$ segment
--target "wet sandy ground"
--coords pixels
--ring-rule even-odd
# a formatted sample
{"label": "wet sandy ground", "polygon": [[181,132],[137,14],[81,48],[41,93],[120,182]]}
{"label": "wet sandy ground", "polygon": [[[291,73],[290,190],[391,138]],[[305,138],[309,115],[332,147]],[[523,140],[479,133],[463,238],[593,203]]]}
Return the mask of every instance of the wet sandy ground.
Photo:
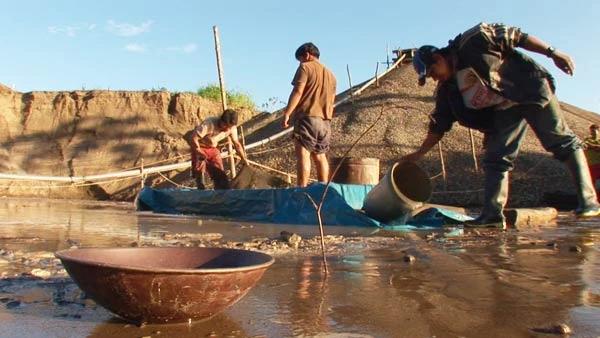
{"label": "wet sandy ground", "polygon": [[[252,224],[212,221],[196,217],[170,216],[134,212],[131,205],[65,201],[0,199],[0,337],[560,337],[554,327],[562,323],[572,330],[571,337],[600,337],[600,220],[579,222],[562,213],[557,226],[520,231],[432,231],[406,233],[376,231],[370,228],[326,227],[329,274],[323,273],[317,227]],[[133,245],[225,246],[258,250],[273,255],[276,260],[255,287],[238,303],[207,321],[189,324],[136,326],[121,320],[86,297],[72,281],[52,253],[58,250],[80,247]],[[303,237],[299,243],[287,243],[279,234],[284,230]]]}

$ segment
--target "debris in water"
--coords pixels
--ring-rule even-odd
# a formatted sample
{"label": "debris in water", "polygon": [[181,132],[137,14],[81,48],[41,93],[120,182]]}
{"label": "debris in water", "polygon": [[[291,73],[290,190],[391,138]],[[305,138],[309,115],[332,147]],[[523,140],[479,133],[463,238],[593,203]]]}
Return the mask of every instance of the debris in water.
{"label": "debris in water", "polygon": [[286,231],[282,231],[280,234],[282,240],[289,244],[291,247],[298,248],[299,245],[302,239],[299,235],[294,233],[290,233]]}
{"label": "debris in water", "polygon": [[553,329],[555,333],[561,334],[568,335],[572,333],[572,331],[568,325],[564,324],[558,324],[560,325],[556,325]]}
{"label": "debris in water", "polygon": [[416,257],[412,255],[408,255],[408,254],[404,256],[404,261],[410,263],[412,263],[416,261]]}
{"label": "debris in water", "polygon": [[43,278],[43,279],[51,277],[52,273],[50,271],[42,269],[36,268],[37,269],[33,269],[30,273],[32,273],[30,274],[36,277]]}

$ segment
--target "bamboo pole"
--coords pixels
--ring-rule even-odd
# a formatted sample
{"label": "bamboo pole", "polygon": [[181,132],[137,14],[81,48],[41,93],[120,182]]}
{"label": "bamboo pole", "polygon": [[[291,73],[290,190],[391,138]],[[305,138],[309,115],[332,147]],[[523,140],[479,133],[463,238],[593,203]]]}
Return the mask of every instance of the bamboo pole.
{"label": "bamboo pole", "polygon": [[[221,59],[220,42],[218,30],[218,26],[213,26],[215,45],[216,56],[217,60],[218,72],[221,93],[222,107],[224,112],[227,108],[226,91],[224,79],[222,63]],[[229,142],[227,148],[230,155],[229,157],[231,170],[231,174],[232,178],[236,176],[235,161],[233,155],[233,148],[231,142]]]}
{"label": "bamboo pole", "polygon": [[473,133],[472,129],[469,128],[469,133],[471,145],[472,155],[474,163],[475,171],[478,172],[480,172],[479,171],[476,154],[474,139]]}

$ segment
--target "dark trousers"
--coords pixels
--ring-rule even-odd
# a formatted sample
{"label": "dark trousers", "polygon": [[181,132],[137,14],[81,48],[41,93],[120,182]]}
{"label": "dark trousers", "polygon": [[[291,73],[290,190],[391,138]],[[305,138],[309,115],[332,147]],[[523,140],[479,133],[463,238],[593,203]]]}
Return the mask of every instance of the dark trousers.
{"label": "dark trousers", "polygon": [[503,172],[512,170],[522,141],[529,127],[533,130],[545,150],[552,153],[555,158],[563,162],[577,149],[582,148],[583,144],[570,129],[564,119],[558,100],[554,96],[545,107],[534,105],[518,105],[503,111],[494,112],[494,126],[492,131],[486,133],[484,137],[484,145],[485,153],[483,161],[485,170]]}
{"label": "dark trousers", "polygon": [[[485,173],[484,200],[484,206],[482,214],[488,217],[501,217],[508,198],[509,182],[508,172],[512,170],[522,141],[529,127],[533,130],[545,150],[552,153],[555,158],[564,162],[572,158],[576,150],[582,148],[583,143],[572,132],[565,121],[557,99],[553,97],[549,103],[544,107],[536,105],[518,105],[506,110],[493,112],[494,120],[493,129],[484,135],[484,148],[485,152],[483,161]],[[577,186],[583,191],[588,188]]]}

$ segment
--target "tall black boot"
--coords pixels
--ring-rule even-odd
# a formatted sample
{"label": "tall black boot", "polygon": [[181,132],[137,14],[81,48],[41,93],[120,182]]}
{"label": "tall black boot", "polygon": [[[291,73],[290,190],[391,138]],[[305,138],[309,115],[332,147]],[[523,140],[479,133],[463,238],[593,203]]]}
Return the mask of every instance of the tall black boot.
{"label": "tall black boot", "polygon": [[464,222],[464,227],[479,228],[496,228],[505,229],[506,225],[505,218],[503,214],[503,210],[508,198],[509,183],[508,172],[486,171],[485,175],[484,190],[484,204],[481,215],[474,220]]}
{"label": "tall black boot", "polygon": [[584,151],[582,149],[578,149],[568,156],[565,162],[574,180],[578,201],[578,207],[575,211],[576,217],[594,217],[600,215],[600,210],[594,185],[592,181]]}

